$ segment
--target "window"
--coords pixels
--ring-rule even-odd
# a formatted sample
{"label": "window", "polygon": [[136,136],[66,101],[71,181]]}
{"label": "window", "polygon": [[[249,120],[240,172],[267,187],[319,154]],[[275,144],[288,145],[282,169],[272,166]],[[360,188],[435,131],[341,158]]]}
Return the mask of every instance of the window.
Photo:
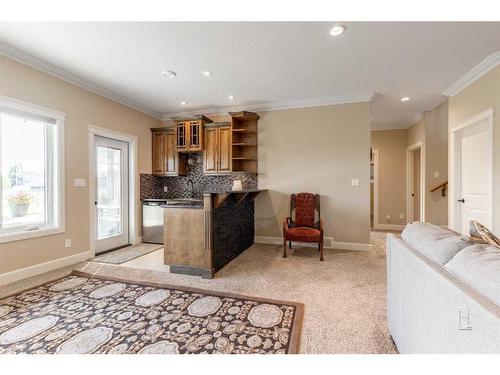
{"label": "window", "polygon": [[0,242],[4,242],[62,232],[64,228],[64,218],[63,203],[64,198],[63,181],[63,135],[64,115],[58,112],[1,97],[0,99]]}

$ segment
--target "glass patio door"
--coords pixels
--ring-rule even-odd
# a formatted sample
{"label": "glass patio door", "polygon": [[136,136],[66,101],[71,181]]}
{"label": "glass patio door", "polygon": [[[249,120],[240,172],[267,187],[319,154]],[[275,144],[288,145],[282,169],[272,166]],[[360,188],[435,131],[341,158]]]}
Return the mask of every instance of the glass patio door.
{"label": "glass patio door", "polygon": [[95,136],[95,169],[96,173],[95,180],[96,184],[95,211],[95,250],[97,254],[111,249],[129,245],[129,218],[128,214],[129,208],[129,199],[128,186],[129,182],[128,169],[128,144],[125,142],[103,137]]}

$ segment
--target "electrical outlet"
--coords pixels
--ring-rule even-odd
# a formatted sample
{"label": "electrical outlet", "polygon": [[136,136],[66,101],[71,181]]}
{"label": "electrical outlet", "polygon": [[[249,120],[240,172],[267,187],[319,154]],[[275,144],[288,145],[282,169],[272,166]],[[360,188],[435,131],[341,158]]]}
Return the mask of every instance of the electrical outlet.
{"label": "electrical outlet", "polygon": [[71,239],[69,238],[67,239],[65,239],[65,246],[66,248],[70,248],[72,246],[71,241]]}
{"label": "electrical outlet", "polygon": [[439,178],[440,174],[439,171],[435,171],[434,173],[434,177],[436,178]]}
{"label": "electrical outlet", "polygon": [[163,192],[166,193],[168,192],[168,187],[166,186],[163,187]]}
{"label": "electrical outlet", "polygon": [[389,220],[387,221],[391,220],[391,215],[386,215],[386,220]]}
{"label": "electrical outlet", "polygon": [[402,213],[400,213],[400,217],[399,215],[400,219],[404,219],[405,215]]}

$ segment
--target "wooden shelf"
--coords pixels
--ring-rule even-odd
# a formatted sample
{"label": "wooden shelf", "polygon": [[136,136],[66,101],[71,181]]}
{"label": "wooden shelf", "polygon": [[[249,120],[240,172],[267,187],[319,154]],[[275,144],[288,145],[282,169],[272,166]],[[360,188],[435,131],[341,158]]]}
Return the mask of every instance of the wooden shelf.
{"label": "wooden shelf", "polygon": [[254,130],[238,128],[233,128],[232,130],[233,132],[242,133],[256,133],[256,131]]}
{"label": "wooden shelf", "polygon": [[254,143],[232,143],[232,146],[243,147],[249,147],[258,146]]}
{"label": "wooden shelf", "polygon": [[257,155],[258,135],[258,114],[250,112],[231,112],[230,114],[232,118],[232,172],[244,172],[257,173],[258,167]]}

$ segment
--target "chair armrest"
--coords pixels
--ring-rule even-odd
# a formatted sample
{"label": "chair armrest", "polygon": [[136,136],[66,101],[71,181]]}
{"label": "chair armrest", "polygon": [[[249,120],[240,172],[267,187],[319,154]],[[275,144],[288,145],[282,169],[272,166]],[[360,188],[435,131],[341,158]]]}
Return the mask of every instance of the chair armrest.
{"label": "chair armrest", "polygon": [[289,222],[290,218],[288,217],[287,217],[283,219],[283,230],[286,230],[290,228]]}

